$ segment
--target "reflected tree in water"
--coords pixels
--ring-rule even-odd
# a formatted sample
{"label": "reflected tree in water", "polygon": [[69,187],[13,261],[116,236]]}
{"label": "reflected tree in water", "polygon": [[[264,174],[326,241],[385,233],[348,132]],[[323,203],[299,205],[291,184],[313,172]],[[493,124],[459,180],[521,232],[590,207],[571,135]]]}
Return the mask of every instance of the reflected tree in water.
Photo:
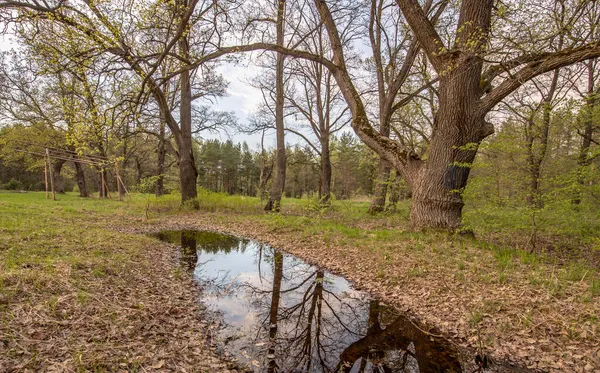
{"label": "reflected tree in water", "polygon": [[202,283],[204,300],[218,325],[217,343],[252,366],[255,372],[275,373],[280,372],[366,373],[375,372],[462,372],[461,366],[451,345],[424,332],[407,317],[353,289],[348,282],[291,256],[285,255],[268,246],[230,236],[207,232],[178,232],[168,240],[182,245],[182,261],[185,257],[189,268],[195,269],[195,276]]}
{"label": "reflected tree in water", "polygon": [[369,301],[369,319],[367,332],[365,336],[351,344],[341,354],[339,363],[334,372],[354,373],[371,372],[454,372],[458,373],[463,371],[459,362],[453,355],[453,351],[445,347],[442,341],[422,332],[412,321],[403,315],[392,314],[392,322],[385,327],[381,324],[386,310],[376,301]]}
{"label": "reflected tree in water", "polygon": [[195,235],[182,231],[180,234],[181,249],[180,256],[180,261],[182,266],[188,270],[193,272],[196,267],[198,260],[198,253],[197,255],[198,246],[197,241]]}

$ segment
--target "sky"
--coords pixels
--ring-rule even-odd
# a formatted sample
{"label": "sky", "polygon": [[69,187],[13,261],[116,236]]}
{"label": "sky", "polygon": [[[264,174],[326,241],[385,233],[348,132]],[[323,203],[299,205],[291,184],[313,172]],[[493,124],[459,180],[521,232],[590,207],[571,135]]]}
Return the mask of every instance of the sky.
{"label": "sky", "polygon": [[[262,101],[262,96],[260,90],[249,85],[248,82],[258,71],[254,70],[251,65],[243,64],[223,63],[217,70],[229,82],[228,93],[227,97],[219,98],[216,102],[215,109],[218,110],[234,112],[239,123],[245,124],[251,115],[258,107]],[[235,142],[239,142],[246,141],[252,150],[260,146],[261,134],[256,134],[252,135],[239,133],[235,133],[235,131],[231,131],[227,134],[223,133],[205,136],[208,138],[218,138],[223,141],[230,138]],[[270,147],[274,145],[274,139],[270,135],[265,146]]]}

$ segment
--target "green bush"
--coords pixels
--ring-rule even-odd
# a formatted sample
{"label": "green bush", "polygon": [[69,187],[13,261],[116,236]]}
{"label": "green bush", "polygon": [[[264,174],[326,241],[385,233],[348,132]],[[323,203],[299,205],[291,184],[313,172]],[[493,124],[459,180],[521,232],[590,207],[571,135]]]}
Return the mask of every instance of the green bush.
{"label": "green bush", "polygon": [[3,185],[0,189],[13,190],[22,190],[23,188],[23,184],[19,181],[13,178],[10,181]]}

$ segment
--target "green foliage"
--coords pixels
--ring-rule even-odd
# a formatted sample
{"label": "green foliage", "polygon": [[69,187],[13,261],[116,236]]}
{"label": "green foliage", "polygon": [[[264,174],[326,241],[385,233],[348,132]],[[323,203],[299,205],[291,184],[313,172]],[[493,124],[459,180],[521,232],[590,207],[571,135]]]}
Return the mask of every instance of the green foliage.
{"label": "green foliage", "polygon": [[15,191],[16,190],[20,190],[24,189],[23,186],[23,184],[19,181],[13,178],[8,182],[6,184],[0,185],[0,189],[11,190]]}
{"label": "green foliage", "polygon": [[159,175],[156,175],[147,177],[141,179],[139,184],[133,188],[132,189],[137,192],[139,193],[146,194],[151,194],[155,192],[156,184],[160,177]]}

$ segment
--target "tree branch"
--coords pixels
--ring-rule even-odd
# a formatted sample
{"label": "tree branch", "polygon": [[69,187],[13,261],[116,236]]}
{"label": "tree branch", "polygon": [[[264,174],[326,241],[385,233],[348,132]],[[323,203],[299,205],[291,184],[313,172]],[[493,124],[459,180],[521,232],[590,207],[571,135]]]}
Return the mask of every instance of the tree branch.
{"label": "tree branch", "polygon": [[482,99],[480,105],[480,109],[484,114],[489,111],[504,98],[517,89],[527,81],[537,76],[556,69],[562,67],[593,58],[600,57],[600,42],[594,42],[578,48],[566,50],[554,53],[539,55],[539,57],[531,61],[517,72],[511,75]]}

